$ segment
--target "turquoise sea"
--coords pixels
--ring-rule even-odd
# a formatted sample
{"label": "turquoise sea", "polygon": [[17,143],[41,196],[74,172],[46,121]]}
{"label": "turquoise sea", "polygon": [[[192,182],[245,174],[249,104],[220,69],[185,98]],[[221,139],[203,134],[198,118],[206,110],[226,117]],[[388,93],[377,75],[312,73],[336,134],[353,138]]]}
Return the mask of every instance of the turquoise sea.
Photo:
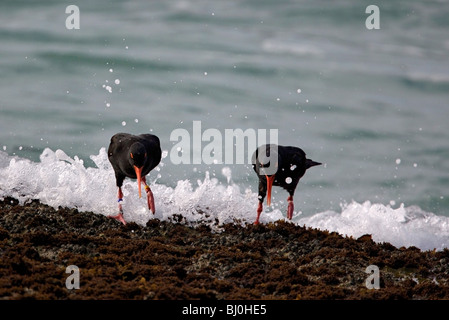
{"label": "turquoise sea", "polygon": [[[422,216],[437,215],[441,240],[438,245],[449,246],[449,175],[449,7],[445,1],[326,1],[275,1],[263,0],[209,1],[199,0],[141,1],[137,0],[61,1],[1,0],[0,8],[0,167],[3,172],[0,184],[0,195],[28,194],[22,187],[29,181],[47,189],[43,178],[35,178],[45,149],[62,150],[70,159],[81,158],[84,168],[96,168],[94,157],[109,144],[110,137],[117,132],[144,133],[149,132],[159,136],[166,156],[159,171],[150,174],[153,184],[173,189],[188,180],[193,192],[206,177],[215,178],[220,186],[237,185],[241,199],[256,209],[257,177],[249,164],[174,164],[169,157],[176,142],[169,139],[173,131],[181,128],[192,134],[194,121],[200,121],[202,133],[209,128],[224,135],[226,129],[277,130],[279,144],[300,146],[310,158],[325,165],[309,170],[300,182],[294,198],[297,217],[330,221],[321,214],[361,213],[361,208],[348,209],[345,204],[356,204],[371,210],[376,204],[389,213],[411,207]],[[27,159],[36,167],[19,178],[12,175],[11,159]],[[379,29],[368,29],[366,8],[374,3],[379,9]],[[274,209],[285,214],[287,193],[276,187]],[[66,28],[74,22],[72,12],[65,13],[70,4],[79,7],[79,29]],[[403,215],[404,222],[415,217],[408,208]],[[209,194],[211,207],[221,201]],[[37,194],[30,191],[27,196],[45,198],[42,193]],[[201,148],[191,152],[200,152],[209,143],[203,140]],[[178,190],[177,197],[193,196]],[[238,202],[228,211],[238,210]],[[64,198],[68,205],[79,206]],[[221,192],[212,188],[211,193]]]}

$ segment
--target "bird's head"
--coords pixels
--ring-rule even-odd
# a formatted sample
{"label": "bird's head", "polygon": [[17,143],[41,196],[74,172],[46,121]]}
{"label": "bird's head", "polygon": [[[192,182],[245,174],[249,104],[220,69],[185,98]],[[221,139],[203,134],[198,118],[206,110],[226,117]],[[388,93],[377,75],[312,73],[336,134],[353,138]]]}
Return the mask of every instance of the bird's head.
{"label": "bird's head", "polygon": [[147,154],[144,145],[138,142],[135,143],[130,146],[129,151],[129,160],[131,165],[139,168],[143,167],[147,157]]}
{"label": "bird's head", "polygon": [[129,151],[129,161],[130,163],[133,167],[136,173],[137,181],[138,183],[139,197],[141,197],[141,175],[142,169],[146,161],[147,155],[146,149],[145,149],[144,145],[138,142],[135,143],[130,146]]}
{"label": "bird's head", "polygon": [[278,170],[280,162],[280,158],[277,149],[277,145],[272,144],[268,145],[264,145],[258,148],[253,155],[252,163],[254,168],[258,174],[258,175],[263,176],[270,176],[275,175]]}

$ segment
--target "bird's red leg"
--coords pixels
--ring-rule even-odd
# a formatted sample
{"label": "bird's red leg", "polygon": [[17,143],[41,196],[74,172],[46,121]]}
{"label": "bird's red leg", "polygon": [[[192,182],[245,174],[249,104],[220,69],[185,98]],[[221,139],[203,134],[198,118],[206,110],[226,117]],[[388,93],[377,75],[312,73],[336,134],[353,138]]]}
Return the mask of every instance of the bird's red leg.
{"label": "bird's red leg", "polygon": [[260,215],[263,210],[263,207],[262,202],[259,201],[259,202],[257,210],[257,217],[255,222],[253,223],[257,225],[258,223],[259,225],[259,219]]}
{"label": "bird's red leg", "polygon": [[147,199],[148,207],[153,214],[155,214],[155,207],[153,194],[150,188],[146,182],[146,178],[144,176],[142,179],[142,182],[144,185],[145,190],[147,194]]}
{"label": "bird's red leg", "polygon": [[123,217],[123,211],[121,202],[123,201],[123,194],[121,189],[119,186],[118,195],[118,204],[119,212],[117,215],[108,217],[113,218],[121,222],[125,225],[126,225],[126,222]]}
{"label": "bird's red leg", "polygon": [[293,215],[294,207],[293,196],[289,196],[287,200],[288,201],[287,216],[288,219],[291,220]]}

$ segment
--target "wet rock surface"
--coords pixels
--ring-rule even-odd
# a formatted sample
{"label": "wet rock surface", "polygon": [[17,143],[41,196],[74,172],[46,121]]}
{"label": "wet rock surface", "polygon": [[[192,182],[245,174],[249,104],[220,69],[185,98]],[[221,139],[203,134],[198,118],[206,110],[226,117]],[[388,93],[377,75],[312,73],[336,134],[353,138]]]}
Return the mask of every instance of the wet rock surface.
{"label": "wet rock surface", "polygon": [[[172,221],[149,220],[145,227],[130,222],[125,226],[102,215],[65,208],[54,209],[35,200],[20,206],[16,199],[6,198],[0,204],[0,299],[47,299],[51,300],[70,299],[242,299],[246,300],[267,299],[285,300],[298,299],[449,299],[449,250],[437,251],[422,251],[415,247],[397,248],[387,243],[374,243],[369,235],[355,239],[324,231],[298,226],[281,221],[264,225],[248,225],[244,227],[234,224],[223,225],[219,233],[204,225],[188,226],[179,219]],[[364,272],[371,265],[378,266],[380,273],[380,289],[368,289],[365,283],[370,274]],[[67,289],[66,280],[71,274],[65,271],[72,264],[79,268],[80,289]]]}

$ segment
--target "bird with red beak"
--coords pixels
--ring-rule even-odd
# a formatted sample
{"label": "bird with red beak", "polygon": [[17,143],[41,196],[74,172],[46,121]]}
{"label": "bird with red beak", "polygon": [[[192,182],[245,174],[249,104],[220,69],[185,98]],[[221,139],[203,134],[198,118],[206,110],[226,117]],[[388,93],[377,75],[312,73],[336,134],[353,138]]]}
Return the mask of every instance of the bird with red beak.
{"label": "bird with red beak", "polygon": [[298,183],[308,169],[313,166],[321,165],[322,164],[306,158],[305,152],[301,149],[297,147],[287,146],[282,146],[274,144],[260,146],[254,153],[252,160],[253,168],[259,177],[259,189],[257,213],[255,224],[259,224],[259,219],[263,209],[263,202],[265,197],[267,197],[267,205],[270,206],[271,202],[272,186],[279,186],[285,189],[289,194],[287,200],[288,204],[287,211],[287,217],[290,221],[293,217],[294,207],[293,196]]}
{"label": "bird with red beak", "polygon": [[123,217],[123,207],[122,209],[123,193],[121,188],[126,177],[133,179],[137,179],[139,199],[142,195],[141,185],[144,184],[147,195],[147,201],[148,207],[153,214],[155,213],[154,197],[152,192],[146,181],[146,175],[159,164],[162,154],[158,137],[151,134],[133,135],[125,133],[118,133],[112,137],[108,150],[108,157],[114,170],[118,189],[118,200],[119,214],[110,217],[116,219],[124,224],[127,224]]}

